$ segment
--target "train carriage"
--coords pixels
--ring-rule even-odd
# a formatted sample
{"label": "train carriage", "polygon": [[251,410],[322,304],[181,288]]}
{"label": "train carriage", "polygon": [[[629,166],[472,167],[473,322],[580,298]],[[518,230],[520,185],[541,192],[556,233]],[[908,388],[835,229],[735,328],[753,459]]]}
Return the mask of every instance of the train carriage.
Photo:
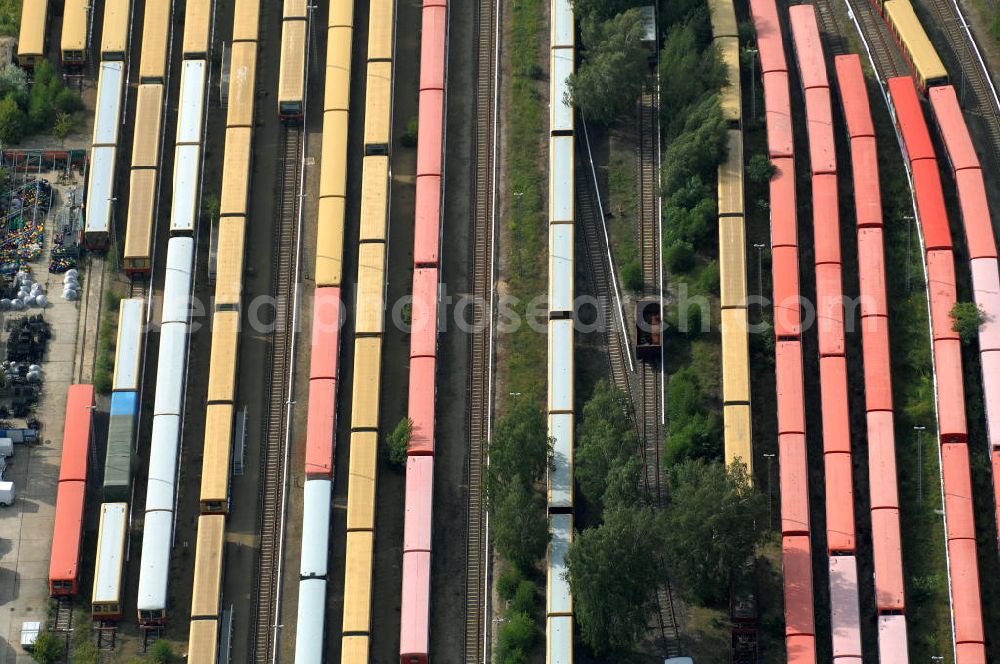
{"label": "train carriage", "polygon": [[232,40],[234,44],[234,50],[236,44],[242,42],[254,42],[255,50],[259,34],[260,0],[235,0]]}
{"label": "train carriage", "polygon": [[889,27],[922,91],[926,92],[930,87],[946,84],[948,80],[947,72],[915,12],[910,0],[889,0],[884,3],[884,14]]}
{"label": "train carriage", "polygon": [[[256,88],[257,41],[237,42],[232,45],[229,83],[227,117],[226,124],[227,128],[240,127],[253,128]],[[229,147],[229,142],[227,137],[227,155]]]}
{"label": "train carriage", "polygon": [[220,310],[239,310],[244,266],[245,229],[246,225],[245,217],[240,216],[232,216],[219,219],[218,241],[218,256],[216,278],[215,307]]}
{"label": "train carriage", "polygon": [[183,59],[188,60],[207,60],[211,46],[212,26],[214,4],[213,0],[186,0],[185,7],[184,25],[182,47]]}
{"label": "train carriage", "polygon": [[116,392],[112,394],[109,417],[107,448],[105,460],[102,490],[104,502],[127,502],[131,499],[132,483],[132,462],[134,439],[139,407],[137,394],[133,392]]}
{"label": "train carriage", "polygon": [[388,155],[390,151],[391,131],[392,78],[393,74],[392,63],[387,61],[373,61],[368,64],[366,83],[364,134],[365,156],[380,155]]}
{"label": "train carriage", "polygon": [[87,62],[88,54],[89,22],[90,17],[88,0],[65,0],[63,8],[63,15],[61,41],[61,59],[64,69],[73,70],[83,66]]}
{"label": "train carriage", "polygon": [[140,388],[142,351],[144,334],[145,312],[144,300],[137,298],[129,298],[121,301],[119,307],[119,317],[112,389],[116,391],[136,391]]}
{"label": "train carriage", "polygon": [[178,113],[176,136],[176,144],[197,144],[201,142],[203,137],[202,127],[205,114],[205,92],[207,76],[207,63],[203,60],[190,60],[184,62],[182,67],[180,89],[180,102]]}
{"label": "train carriage", "polygon": [[308,46],[308,21],[303,18],[283,21],[281,43],[281,57],[279,69],[278,108],[279,115],[283,120],[300,121],[304,111],[305,87],[305,63]]}
{"label": "train carriage", "polygon": [[205,618],[216,618],[220,613],[223,582],[223,564],[225,549],[225,517],[221,515],[201,515],[198,521],[191,613],[192,619]]}
{"label": "train carriage", "polygon": [[207,399],[208,404],[232,404],[235,400],[240,322],[239,313],[234,311],[216,311],[213,317],[212,342]]}
{"label": "train carriage", "polygon": [[214,619],[191,620],[188,641],[188,664],[214,664],[218,663],[219,632],[218,621]]}
{"label": "train carriage", "polygon": [[121,61],[125,60],[129,40],[130,26],[131,0],[105,0],[104,7],[104,17],[101,41],[101,59],[107,61]]}
{"label": "train carriage", "polygon": [[49,14],[48,0],[23,0],[21,12],[21,18],[19,36],[17,43],[17,58],[19,66],[29,71],[33,70],[37,62],[45,58],[45,51],[47,39]]}
{"label": "train carriage", "polygon": [[140,84],[137,91],[135,117],[134,138],[131,165],[133,169],[140,168],[154,169],[159,167],[160,161],[160,151],[162,143],[162,112],[164,104],[164,90],[161,84]]}
{"label": "train carriage", "polygon": [[101,62],[98,80],[97,103],[92,141],[93,146],[117,146],[119,134],[121,104],[123,95],[124,73],[123,62]]}
{"label": "train carriage", "polygon": [[252,142],[252,129],[248,127],[231,127],[226,130],[226,149],[223,163],[221,196],[220,197],[220,216],[236,215],[245,217],[249,215],[248,201],[252,168],[251,164],[253,147]]}
{"label": "train carriage", "polygon": [[127,503],[102,503],[100,517],[93,590],[91,598],[91,611],[93,620],[120,620],[122,616],[124,579],[123,567],[128,526],[128,507]]}
{"label": "train carriage", "polygon": [[87,248],[100,249],[107,247],[112,226],[112,219],[115,196],[114,174],[117,151],[113,146],[93,148],[88,166],[86,198],[84,213],[85,221],[84,241]]}
{"label": "train carriage", "polygon": [[158,171],[153,169],[133,169],[130,175],[130,185],[123,264],[124,271],[129,274],[148,273],[152,270],[153,243],[156,217],[157,201]]}
{"label": "train carriage", "polygon": [[165,83],[169,64],[170,38],[170,31],[172,15],[172,0],[146,0],[144,10],[139,69],[139,83]]}
{"label": "train carriage", "polygon": [[199,217],[200,209],[199,205],[202,155],[200,144],[178,145],[175,150],[172,206],[170,220],[170,234],[193,234]]}
{"label": "train carriage", "polygon": [[229,404],[209,404],[206,412],[200,499],[200,509],[202,514],[224,515],[228,513],[230,498],[230,484],[233,431],[233,406]]}

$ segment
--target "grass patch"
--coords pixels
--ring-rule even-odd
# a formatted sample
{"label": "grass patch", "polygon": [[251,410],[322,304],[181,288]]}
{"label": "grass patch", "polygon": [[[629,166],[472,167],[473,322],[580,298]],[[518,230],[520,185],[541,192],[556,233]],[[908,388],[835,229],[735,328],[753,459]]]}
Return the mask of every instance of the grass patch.
{"label": "grass patch", "polygon": [[[512,203],[506,229],[510,240],[504,248],[508,267],[507,281],[509,295],[515,298],[514,312],[523,323],[533,307],[532,299],[544,296],[547,276],[547,221],[544,203],[547,179],[543,161],[546,123],[546,108],[539,81],[541,71],[539,63],[541,27],[546,24],[542,2],[538,0],[523,0],[512,6],[508,51],[512,67],[509,88],[507,122],[507,190],[501,195]],[[540,402],[545,393],[546,340],[529,325],[522,324],[502,338],[506,355],[506,378],[510,392],[520,393]]]}
{"label": "grass patch", "polygon": [[632,161],[621,152],[613,152],[608,167],[608,178],[610,214],[609,230],[610,240],[619,270],[619,276],[624,287],[633,292],[641,292],[643,285],[642,265],[636,244],[633,221],[638,207],[638,193],[635,170]]}
{"label": "grass patch", "polygon": [[115,353],[118,312],[121,297],[110,290],[105,290],[103,297],[103,309],[98,332],[97,353],[93,380],[95,389],[102,394],[109,394],[112,389],[112,380],[115,358]]}
{"label": "grass patch", "polygon": [[0,0],[0,35],[16,37],[19,33],[19,29],[22,3],[20,0]]}

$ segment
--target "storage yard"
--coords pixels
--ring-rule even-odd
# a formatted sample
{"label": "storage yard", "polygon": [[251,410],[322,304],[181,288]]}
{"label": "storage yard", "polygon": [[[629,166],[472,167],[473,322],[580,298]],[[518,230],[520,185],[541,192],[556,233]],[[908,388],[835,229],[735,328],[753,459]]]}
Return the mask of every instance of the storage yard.
{"label": "storage yard", "polygon": [[[1000,99],[959,4],[946,0],[707,0],[682,7],[561,0],[452,2],[196,0],[23,0],[2,130],[21,112],[18,139],[3,143],[0,251],[0,664],[40,661],[335,662],[731,662],[985,664],[1000,658],[1000,288],[993,193],[1000,163]],[[67,115],[28,96],[50,65],[83,108]],[[610,42],[618,72],[598,70]],[[697,310],[682,309],[691,286]]]}

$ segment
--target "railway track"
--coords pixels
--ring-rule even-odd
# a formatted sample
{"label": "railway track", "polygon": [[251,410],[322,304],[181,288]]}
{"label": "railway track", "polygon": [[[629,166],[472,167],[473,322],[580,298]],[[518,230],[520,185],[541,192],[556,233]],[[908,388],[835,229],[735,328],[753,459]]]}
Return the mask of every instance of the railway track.
{"label": "railway track", "polygon": [[95,259],[93,254],[88,252],[86,256],[86,264],[83,274],[85,286],[80,303],[80,318],[78,322],[77,344],[74,364],[77,383],[92,383],[95,377],[98,337],[103,306],[103,296],[107,265],[107,259]]}
{"label": "railway track", "polygon": [[[864,40],[875,62],[878,76],[881,80],[908,73],[907,65],[893,39],[887,25],[869,0],[843,0],[847,9],[852,13],[864,34]],[[851,52],[847,37],[850,29],[844,27],[838,19],[834,3],[838,0],[815,0],[817,16],[826,47],[833,57]]]}
{"label": "railway track", "polygon": [[252,661],[260,663],[272,661],[278,643],[281,554],[286,498],[287,435],[289,430],[292,381],[288,379],[291,374],[295,336],[294,323],[299,240],[299,232],[304,134],[301,127],[290,125],[283,128],[280,157],[281,172],[279,220],[274,232],[272,294],[275,298],[275,316],[271,338],[267,378],[267,404],[261,433],[262,449],[258,519],[260,542],[258,557],[258,571],[254,579],[254,637],[251,645]]}
{"label": "railway track", "polygon": [[489,588],[488,584],[489,564],[488,518],[485,511],[482,490],[482,469],[488,461],[485,451],[490,434],[492,409],[494,228],[496,180],[497,60],[499,56],[498,30],[500,5],[496,0],[480,0],[478,8],[478,55],[475,134],[475,187],[473,279],[474,323],[470,362],[470,402],[467,426],[469,438],[467,535],[466,624],[464,650],[466,663],[488,662],[489,626]]}
{"label": "railway track", "polygon": [[[638,104],[637,115],[637,165],[639,193],[639,232],[644,296],[660,298],[662,315],[663,311],[663,290],[661,252],[662,238],[659,192],[660,137],[659,124],[660,103],[658,86],[651,86],[645,91]],[[662,507],[665,498],[663,456],[664,435],[663,420],[664,375],[662,356],[657,360],[639,362],[639,406],[637,417],[643,454],[645,488],[657,507]],[[664,582],[657,590],[657,609],[655,625],[662,637],[664,653],[669,657],[680,656],[682,652],[670,585],[664,572]],[[666,570],[665,561],[660,558],[661,569]]]}
{"label": "railway track", "polygon": [[962,106],[966,111],[979,118],[991,143],[992,150],[983,150],[994,174],[1000,166],[1000,103],[997,98],[997,94],[963,15],[954,0],[926,0],[932,11],[935,21],[928,26],[940,31],[960,68],[960,75],[950,72],[951,83],[955,88]]}

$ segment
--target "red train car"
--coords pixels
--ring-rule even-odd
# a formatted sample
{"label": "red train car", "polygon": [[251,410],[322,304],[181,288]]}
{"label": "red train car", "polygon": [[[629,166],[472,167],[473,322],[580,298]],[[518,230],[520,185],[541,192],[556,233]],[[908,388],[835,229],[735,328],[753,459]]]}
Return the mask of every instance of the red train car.
{"label": "red train car", "polygon": [[843,356],[845,350],[844,331],[844,309],[841,268],[839,263],[817,263],[815,267],[816,281],[816,311],[820,357]]}
{"label": "red train car", "polygon": [[861,325],[864,363],[864,377],[867,411],[892,411],[893,404],[888,329],[888,319],[880,316],[870,316],[863,319]]}
{"label": "red train car", "polygon": [[332,479],[333,473],[336,415],[336,383],[335,379],[318,378],[310,381],[309,390],[306,439],[305,466],[306,477],[310,479]]}
{"label": "red train car", "polygon": [[928,93],[928,97],[937,120],[937,126],[943,140],[952,171],[960,171],[966,169],[980,169],[980,162],[967,127],[953,86],[946,85],[931,88]]}
{"label": "red train car", "polygon": [[782,538],[782,565],[785,582],[784,589],[786,625],[786,636],[815,636],[814,611],[812,597],[812,576],[811,547],[808,535],[786,536]]}
{"label": "red train car", "polygon": [[[824,173],[812,176],[814,244],[814,261],[816,265],[827,264],[835,264],[839,266],[841,262],[838,191],[837,178],[836,174]],[[832,143],[832,132],[830,138]]]}
{"label": "red train car", "polygon": [[339,287],[317,287],[314,293],[310,364],[310,379],[336,379],[338,375],[340,332],[341,324],[344,313]]}
{"label": "red train car", "polygon": [[801,334],[801,306],[799,284],[797,247],[777,246],[772,248],[773,296],[774,328],[777,339],[796,338]]}
{"label": "red train car", "polygon": [[897,478],[893,424],[893,415],[891,411],[872,411],[867,413],[868,449],[868,459],[870,476],[873,480],[870,485],[870,504],[872,510],[899,509],[899,503],[896,478]]}
{"label": "red train car", "polygon": [[905,156],[909,161],[914,162],[921,160],[936,160],[935,154],[928,129],[924,120],[922,106],[913,79],[909,77],[895,77],[887,80],[892,104],[896,117],[897,124],[900,129],[904,140]]}
{"label": "red train car", "polygon": [[781,499],[781,531],[783,535],[808,535],[810,524],[808,505],[808,493],[809,489],[805,435],[800,433],[779,434],[780,495]]}
{"label": "red train car", "polygon": [[825,454],[836,453],[850,454],[851,448],[851,436],[848,409],[846,359],[842,356],[831,356],[820,358],[820,372],[821,402],[823,406],[823,448]]}
{"label": "red train car", "polygon": [[[854,499],[851,454],[843,452],[833,452],[824,454],[824,464],[826,488],[827,547],[829,553],[854,553],[856,545],[854,518]],[[853,601],[857,604],[856,596]]]}
{"label": "red train car", "polygon": [[829,85],[827,77],[826,66],[814,7],[810,5],[797,5],[789,8],[788,13],[792,38],[797,59],[799,73],[803,90],[809,90],[815,88],[828,89]]}
{"label": "red train car", "polygon": [[777,421],[779,434],[790,433],[805,434],[805,428],[802,357],[801,356],[801,342],[793,340],[779,340],[776,344],[776,367]]}
{"label": "red train car", "polygon": [[[787,72],[787,67],[779,16],[777,6],[774,0],[755,0],[750,3],[751,12],[757,37],[757,45],[762,73],[767,74],[771,72]],[[765,89],[769,86],[765,85]]]}
{"label": "red train car", "polygon": [[78,575],[90,444],[93,430],[94,390],[92,385],[70,385],[68,390],[64,424],[63,445],[55,510],[55,517],[49,573],[49,589],[52,596],[72,596],[79,592]]}
{"label": "red train car", "polygon": [[788,75],[786,71],[776,71],[763,74],[765,113],[769,155],[772,159],[783,158],[790,158],[794,156],[793,134]]}
{"label": "red train car", "polygon": [[[794,164],[793,158],[772,158],[772,162],[775,167],[775,171],[770,183],[770,200],[771,238],[772,248],[785,247],[795,249],[793,253],[797,254],[797,220]],[[797,258],[796,260],[796,279],[797,283]]]}
{"label": "red train car", "polygon": [[415,207],[414,262],[408,414],[413,426],[408,453],[405,506],[401,616],[399,656],[401,664],[425,664],[429,661],[430,639],[430,593],[436,375],[436,350],[438,327],[438,294],[440,254],[443,159],[445,140],[444,110],[448,28],[446,0],[425,0],[422,8],[417,175]]}
{"label": "red train car", "polygon": [[892,612],[901,612],[905,610],[905,598],[901,551],[899,511],[893,508],[872,509],[871,515],[876,607],[879,613]]}
{"label": "red train car", "polygon": [[861,67],[860,57],[856,54],[835,57],[835,68],[840,95],[849,137],[853,139],[866,137],[874,139],[875,132],[867,96],[867,85]]}
{"label": "red train car", "polygon": [[941,446],[941,467],[943,482],[945,487],[944,496],[947,519],[947,540],[962,539],[975,539],[975,526],[973,514],[973,503],[969,456],[963,444],[948,443]]}
{"label": "red train car", "polygon": [[[857,233],[859,277],[860,310],[862,317],[878,316],[888,317],[884,263],[884,253],[883,230],[879,227],[859,227]],[[865,185],[855,180],[855,188]],[[877,170],[874,176],[878,177]]]}

